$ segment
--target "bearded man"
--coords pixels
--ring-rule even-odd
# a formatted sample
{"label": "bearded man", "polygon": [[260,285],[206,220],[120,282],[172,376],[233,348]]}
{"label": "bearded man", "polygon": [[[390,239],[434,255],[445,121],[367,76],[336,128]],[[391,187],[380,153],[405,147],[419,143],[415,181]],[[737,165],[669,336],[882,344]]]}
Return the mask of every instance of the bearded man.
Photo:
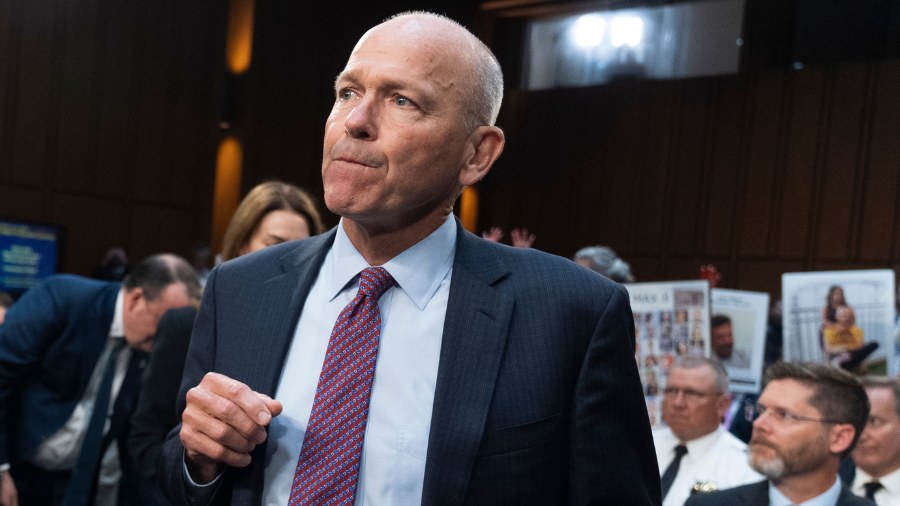
{"label": "bearded man", "polygon": [[869,402],[864,388],[853,375],[824,363],[775,363],[766,371],[765,384],[757,405],[747,408],[747,417],[753,420],[753,433],[749,446],[749,461],[752,468],[768,478],[764,481],[711,493],[694,495],[686,502],[686,506],[746,505],[765,505],[780,506],[802,504],[817,504],[842,506],[869,505],[873,503],[850,493],[837,477],[841,460],[852,451],[868,420]]}

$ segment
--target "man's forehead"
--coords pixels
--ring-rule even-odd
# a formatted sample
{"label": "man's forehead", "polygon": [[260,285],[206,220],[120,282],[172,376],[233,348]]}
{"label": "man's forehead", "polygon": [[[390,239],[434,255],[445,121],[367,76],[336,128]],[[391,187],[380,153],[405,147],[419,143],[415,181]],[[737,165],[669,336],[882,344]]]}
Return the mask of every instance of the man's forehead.
{"label": "man's forehead", "polygon": [[674,367],[670,370],[668,378],[668,383],[674,383],[676,382],[698,384],[709,383],[714,383],[715,379],[714,376],[715,374],[711,367],[705,365],[701,365],[696,367]]}
{"label": "man's forehead", "polygon": [[760,396],[760,402],[764,399],[773,405],[780,405],[785,406],[796,405],[798,402],[808,406],[810,398],[814,392],[814,388],[810,385],[790,378],[772,380],[767,384]]}
{"label": "man's forehead", "polygon": [[892,388],[876,386],[874,387],[867,386],[865,389],[870,400],[870,404],[873,408],[877,404],[882,404],[892,409],[890,410],[895,410],[895,404],[897,400],[894,396]]}

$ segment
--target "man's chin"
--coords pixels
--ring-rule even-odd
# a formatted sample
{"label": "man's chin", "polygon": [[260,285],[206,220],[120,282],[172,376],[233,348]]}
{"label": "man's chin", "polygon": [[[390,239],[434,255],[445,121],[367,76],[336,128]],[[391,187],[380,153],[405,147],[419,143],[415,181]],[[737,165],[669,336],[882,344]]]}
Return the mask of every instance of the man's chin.
{"label": "man's chin", "polygon": [[764,457],[755,452],[751,451],[749,458],[749,464],[754,470],[772,480],[777,480],[783,477],[785,470],[785,463],[779,456],[768,457]]}

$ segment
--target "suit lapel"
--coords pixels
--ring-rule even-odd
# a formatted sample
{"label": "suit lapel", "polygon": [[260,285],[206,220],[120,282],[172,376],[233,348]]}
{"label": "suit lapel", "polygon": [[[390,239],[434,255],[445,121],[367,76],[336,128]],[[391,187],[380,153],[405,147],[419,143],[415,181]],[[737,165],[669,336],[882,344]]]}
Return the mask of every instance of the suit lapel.
{"label": "suit lapel", "polygon": [[308,239],[295,249],[281,258],[282,273],[263,282],[262,292],[266,295],[260,302],[275,310],[273,314],[282,314],[287,316],[270,322],[271,331],[261,334],[270,336],[268,343],[255,342],[253,354],[259,350],[272,350],[276,353],[274,362],[258,361],[263,366],[256,370],[252,376],[248,377],[248,384],[256,385],[261,392],[274,396],[277,386],[301,312],[308,294],[335,237],[335,230]]}
{"label": "suit lapel", "polygon": [[481,441],[507,336],[507,331],[514,304],[513,298],[495,286],[509,272],[497,256],[490,253],[489,247],[457,225],[458,239],[444,327],[427,454],[423,491],[423,504],[445,503],[462,504],[476,455]]}
{"label": "suit lapel", "polygon": [[[305,240],[280,259],[281,272],[263,282],[257,298],[257,303],[265,306],[265,314],[286,315],[264,322],[256,339],[246,339],[240,353],[248,357],[257,356],[265,350],[267,356],[263,359],[242,362],[243,381],[255,390],[274,397],[277,386],[305,300],[335,237],[335,228],[324,234]],[[264,481],[263,465],[231,469],[236,484],[232,491],[232,504],[258,504],[262,496]],[[265,443],[254,450],[252,459],[262,461],[265,457]]]}

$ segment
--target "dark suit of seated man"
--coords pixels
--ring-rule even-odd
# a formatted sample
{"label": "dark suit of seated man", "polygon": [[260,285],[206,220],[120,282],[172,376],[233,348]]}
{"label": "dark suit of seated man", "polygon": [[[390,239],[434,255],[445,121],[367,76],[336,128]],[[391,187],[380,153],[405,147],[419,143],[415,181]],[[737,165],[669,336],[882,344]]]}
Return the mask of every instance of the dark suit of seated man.
{"label": "dark suit of seated man", "polygon": [[[133,472],[126,446],[129,418],[136,402],[141,372],[161,315],[169,308],[188,305],[200,297],[200,284],[190,265],[181,258],[168,254],[150,257],[137,264],[123,283],[101,282],[75,276],[56,276],[29,290],[9,311],[4,325],[0,327],[0,462],[11,465],[11,473],[3,472],[0,488],[0,503],[30,505],[74,504],[92,504],[95,496],[107,493],[103,484],[109,483],[113,501],[116,489],[124,504],[141,504],[143,484]],[[107,413],[94,410],[102,396],[107,398]],[[103,457],[111,445],[118,451],[119,459]],[[113,478],[120,472],[121,480]]]}
{"label": "dark suit of seated man", "polygon": [[768,478],[764,481],[720,491],[692,495],[684,506],[782,506],[816,500],[816,504],[843,506],[872,505],[869,501],[856,496],[843,486],[837,475],[841,461],[853,448],[867,422],[869,403],[862,385],[854,376],[833,366],[817,363],[779,363],[768,367],[765,377],[765,384],[757,405],[749,410],[753,423],[753,433],[749,446],[749,459],[751,467]]}
{"label": "dark suit of seated man", "polygon": [[337,228],[318,237],[272,247],[223,264],[211,273],[191,341],[182,388],[183,422],[164,445],[161,478],[169,499],[176,503],[287,504],[659,504],[659,480],[648,420],[634,358],[633,320],[624,288],[563,258],[488,242],[463,230],[451,210],[462,189],[484,178],[503,148],[504,134],[494,124],[502,97],[502,75],[493,54],[455,21],[419,12],[394,17],[364,34],[337,80],[335,104],[326,124],[322,173],[327,207],[343,218]]}

